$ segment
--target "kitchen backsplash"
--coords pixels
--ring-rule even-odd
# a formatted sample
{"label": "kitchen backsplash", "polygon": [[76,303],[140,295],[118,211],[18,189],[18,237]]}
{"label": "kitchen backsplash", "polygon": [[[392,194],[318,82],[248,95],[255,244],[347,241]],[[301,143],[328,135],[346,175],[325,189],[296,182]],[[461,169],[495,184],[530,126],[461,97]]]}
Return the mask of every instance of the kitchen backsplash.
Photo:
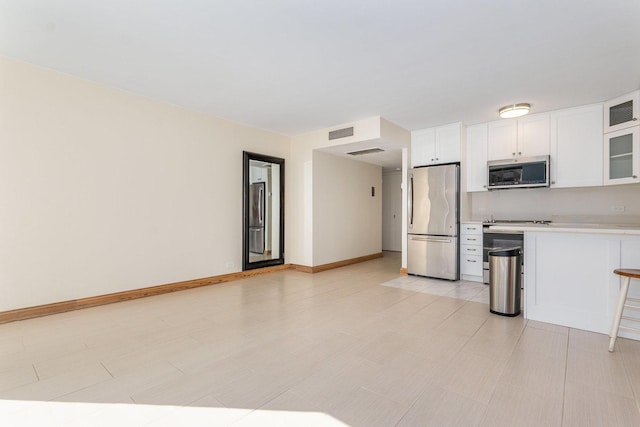
{"label": "kitchen backsplash", "polygon": [[477,220],[491,219],[492,214],[494,219],[550,219],[556,222],[599,223],[640,224],[640,184],[614,186],[560,189],[523,189],[501,190],[470,194],[471,210],[471,220]]}

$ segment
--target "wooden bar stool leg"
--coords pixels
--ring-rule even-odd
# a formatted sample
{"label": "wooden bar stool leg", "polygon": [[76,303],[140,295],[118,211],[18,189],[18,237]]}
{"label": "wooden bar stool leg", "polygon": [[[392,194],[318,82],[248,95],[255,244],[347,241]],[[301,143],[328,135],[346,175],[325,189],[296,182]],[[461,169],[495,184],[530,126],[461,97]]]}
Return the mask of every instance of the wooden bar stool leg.
{"label": "wooden bar stool leg", "polygon": [[624,277],[621,289],[620,290],[618,303],[615,316],[613,320],[610,336],[609,351],[611,352],[613,351],[618,332],[628,292],[630,281],[630,277]]}

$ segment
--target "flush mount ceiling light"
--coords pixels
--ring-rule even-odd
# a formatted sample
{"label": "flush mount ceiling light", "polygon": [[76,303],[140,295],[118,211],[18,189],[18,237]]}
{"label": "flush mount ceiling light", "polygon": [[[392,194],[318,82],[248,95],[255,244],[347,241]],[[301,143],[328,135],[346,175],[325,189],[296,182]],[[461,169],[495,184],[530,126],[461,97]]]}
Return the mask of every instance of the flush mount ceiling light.
{"label": "flush mount ceiling light", "polygon": [[499,113],[500,117],[505,118],[510,118],[519,117],[528,114],[531,106],[529,103],[521,103],[515,104],[510,105],[500,108]]}

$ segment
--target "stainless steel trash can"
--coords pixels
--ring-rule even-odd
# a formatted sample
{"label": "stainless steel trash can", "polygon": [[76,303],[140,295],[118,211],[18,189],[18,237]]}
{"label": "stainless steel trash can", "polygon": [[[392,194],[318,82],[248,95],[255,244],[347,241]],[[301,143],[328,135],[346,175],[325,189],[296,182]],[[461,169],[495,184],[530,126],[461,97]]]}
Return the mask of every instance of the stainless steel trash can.
{"label": "stainless steel trash can", "polygon": [[522,254],[520,248],[509,248],[489,252],[490,290],[490,312],[495,314],[514,317],[520,315],[521,299],[521,286],[522,274],[521,276]]}

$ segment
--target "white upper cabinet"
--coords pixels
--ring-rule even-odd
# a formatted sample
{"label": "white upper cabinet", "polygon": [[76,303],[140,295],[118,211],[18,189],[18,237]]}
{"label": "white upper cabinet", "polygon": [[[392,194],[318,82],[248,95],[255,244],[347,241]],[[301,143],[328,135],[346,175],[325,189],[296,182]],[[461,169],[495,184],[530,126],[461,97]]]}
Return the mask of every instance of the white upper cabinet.
{"label": "white upper cabinet", "polygon": [[555,111],[550,113],[550,148],[551,188],[600,186],[603,184],[603,154],[601,137],[603,129],[602,118],[603,104],[595,104],[586,106]]}
{"label": "white upper cabinet", "polygon": [[411,167],[423,166],[435,163],[435,129],[432,128],[411,132]]}
{"label": "white upper cabinet", "polygon": [[617,98],[604,103],[604,133],[614,132],[634,126],[638,126],[640,123],[639,119],[640,99],[640,90]]}
{"label": "white upper cabinet", "polygon": [[640,182],[640,126],[635,126],[630,128],[604,134],[604,185],[610,185],[636,183]]}
{"label": "white upper cabinet", "polygon": [[461,122],[435,128],[436,138],[436,159],[437,163],[446,163],[459,162],[461,158]]}
{"label": "white upper cabinet", "polygon": [[466,177],[466,191],[470,192],[487,191],[487,152],[488,126],[486,123],[467,127],[466,160],[465,159]]}
{"label": "white upper cabinet", "polygon": [[543,113],[523,117],[518,119],[518,151],[517,153],[519,157],[527,157],[545,155],[550,153],[550,113]]}
{"label": "white upper cabinet", "polygon": [[257,166],[251,166],[250,169],[250,181],[251,183],[262,182],[266,182],[267,178],[267,170],[265,167]]}
{"label": "white upper cabinet", "polygon": [[506,119],[490,122],[487,124],[488,128],[488,139],[487,144],[488,150],[487,160],[499,160],[516,157],[517,151],[517,121],[514,119]]}
{"label": "white upper cabinet", "polygon": [[549,154],[549,113],[543,113],[524,117],[517,119],[510,119],[500,120],[488,123],[488,160],[501,160],[511,158],[536,156]]}
{"label": "white upper cabinet", "polygon": [[461,122],[448,125],[411,132],[411,166],[415,167],[456,162],[460,162],[461,152],[460,144],[461,134]]}
{"label": "white upper cabinet", "polygon": [[610,185],[636,183],[640,182],[640,123],[639,119],[640,99],[640,91],[636,91],[604,103],[604,185]]}

